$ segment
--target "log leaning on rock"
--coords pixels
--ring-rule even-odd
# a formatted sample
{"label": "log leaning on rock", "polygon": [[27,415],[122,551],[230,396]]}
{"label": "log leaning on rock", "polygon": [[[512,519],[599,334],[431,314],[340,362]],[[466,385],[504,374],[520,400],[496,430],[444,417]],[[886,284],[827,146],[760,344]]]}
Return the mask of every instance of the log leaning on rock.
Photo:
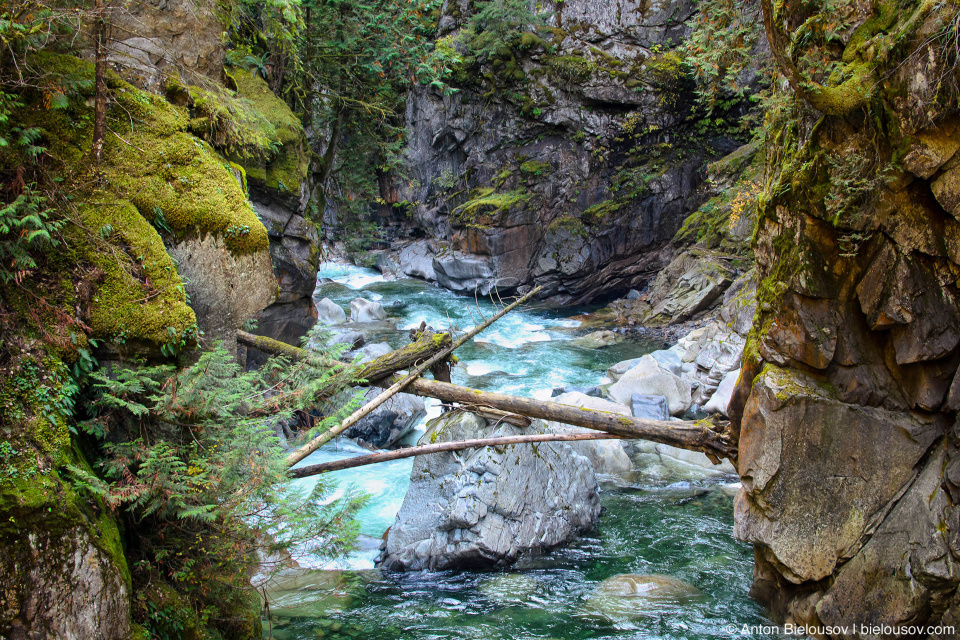
{"label": "log leaning on rock", "polygon": [[[409,383],[405,391],[423,397],[432,397],[445,402],[458,403],[470,409],[483,408],[496,410],[498,416],[502,414],[554,421],[604,432],[627,438],[648,440],[680,448],[705,453],[714,463],[723,457],[736,461],[737,450],[735,439],[721,428],[706,421],[673,422],[642,419],[546,401],[472,389],[448,383],[427,380],[420,378]],[[312,353],[281,343],[282,347],[273,349],[275,341],[247,335],[238,335],[238,341],[269,353],[278,353],[301,359],[308,359],[313,365]],[[381,375],[376,386],[389,387],[400,379],[384,379]],[[385,362],[400,363],[405,359],[388,354],[380,358]],[[384,371],[387,365],[376,365],[377,371]],[[330,366],[343,366],[342,362],[334,362]],[[419,341],[400,350],[413,348]],[[256,338],[256,344],[250,344],[249,338]],[[420,339],[432,343],[433,338]],[[376,376],[370,375],[369,380],[377,380]]]}

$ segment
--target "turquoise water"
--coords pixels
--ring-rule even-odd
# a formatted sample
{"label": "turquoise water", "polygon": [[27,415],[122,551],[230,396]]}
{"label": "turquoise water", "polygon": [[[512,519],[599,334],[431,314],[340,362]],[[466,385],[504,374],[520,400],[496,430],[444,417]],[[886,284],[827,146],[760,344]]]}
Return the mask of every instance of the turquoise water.
{"label": "turquoise water", "polygon": [[[723,487],[737,479],[706,474],[695,466],[639,466],[630,477],[601,478],[603,512],[596,532],[544,557],[525,560],[506,572],[390,573],[372,568],[380,538],[393,521],[407,487],[412,459],[335,473],[342,490],[351,485],[373,496],[361,515],[362,549],[341,563],[272,589],[271,622],[265,622],[265,636],[286,640],[325,638],[418,639],[585,639],[762,637],[739,632],[745,626],[767,623],[763,609],[747,597],[752,571],[752,548],[733,539],[733,499]],[[552,387],[597,385],[610,364],[648,352],[655,346],[629,341],[604,349],[579,349],[570,340],[587,332],[567,313],[527,307],[513,312],[457,352],[464,363],[453,370],[454,383],[514,394],[549,397]],[[359,296],[389,305],[399,300],[407,303],[395,319],[401,331],[425,322],[437,329],[467,329],[495,312],[491,302],[462,297],[415,280],[385,281],[376,272],[345,265],[326,264],[318,275],[336,281],[319,287],[319,293],[349,309],[349,301]],[[698,590],[689,598],[601,615],[590,599],[599,582],[618,574],[659,574],[679,579]],[[329,444],[300,464],[309,464],[367,453],[353,444]],[[405,342],[407,331],[382,334],[395,347]],[[435,403],[427,403],[431,416],[440,411]]]}

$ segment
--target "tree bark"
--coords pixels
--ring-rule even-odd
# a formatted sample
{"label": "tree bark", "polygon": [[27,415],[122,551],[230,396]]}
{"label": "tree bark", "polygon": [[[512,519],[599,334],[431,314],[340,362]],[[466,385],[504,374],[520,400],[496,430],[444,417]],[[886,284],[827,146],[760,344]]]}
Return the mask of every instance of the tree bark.
{"label": "tree bark", "polygon": [[423,455],[474,448],[545,442],[583,441],[607,439],[621,439],[621,436],[602,433],[582,433],[580,434],[539,434],[497,437],[448,442],[407,448],[397,450],[366,455],[292,469],[287,474],[293,478],[303,478],[328,472],[352,468]]}
{"label": "tree bark", "polygon": [[[486,407],[509,413],[597,430],[632,439],[642,439],[704,453],[717,463],[721,457],[736,460],[736,444],[721,428],[706,421],[664,421],[636,418],[619,414],[566,405],[558,403],[477,390],[441,382],[419,379],[410,384],[408,392],[449,402]],[[377,383],[381,386],[390,384],[390,379]]]}
{"label": "tree bark", "polygon": [[107,85],[106,87],[107,43],[106,0],[96,0],[95,6],[94,35],[95,57],[95,74],[94,123],[91,155],[95,164],[100,165],[102,158],[102,153],[106,135]]}
{"label": "tree bark", "polygon": [[[452,341],[449,334],[436,334],[426,333],[414,342],[361,365],[349,373],[355,380],[365,380],[372,383],[431,358],[451,345]],[[295,361],[307,361],[310,365],[324,369],[347,370],[349,365],[336,360],[321,357],[308,351],[265,336],[259,336],[243,331],[237,331],[237,342],[269,354],[285,356]]]}

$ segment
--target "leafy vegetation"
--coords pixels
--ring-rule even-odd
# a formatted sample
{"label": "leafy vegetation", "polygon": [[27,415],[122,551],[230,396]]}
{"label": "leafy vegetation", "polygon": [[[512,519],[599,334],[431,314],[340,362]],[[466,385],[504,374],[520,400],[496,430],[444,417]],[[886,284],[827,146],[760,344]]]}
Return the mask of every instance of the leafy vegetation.
{"label": "leafy vegetation", "polygon": [[[352,518],[365,499],[352,494],[330,501],[331,483],[322,481],[310,492],[299,491],[287,478],[283,452],[273,424],[288,418],[291,411],[318,398],[332,398],[343,390],[346,380],[277,358],[259,371],[244,372],[229,353],[220,347],[202,353],[196,363],[180,370],[171,365],[143,365],[91,373],[90,418],[79,422],[79,428],[99,444],[98,474],[75,464],[68,467],[76,486],[123,517],[126,549],[135,586],[148,590],[158,580],[170,585],[199,616],[212,620],[226,637],[247,636],[251,622],[248,618],[225,615],[220,606],[248,589],[251,571],[281,564],[287,554],[334,558],[350,550],[357,530]],[[176,631],[175,620],[156,615],[144,601],[140,621],[154,635]],[[327,428],[357,406],[356,398],[321,419],[318,429]]]}

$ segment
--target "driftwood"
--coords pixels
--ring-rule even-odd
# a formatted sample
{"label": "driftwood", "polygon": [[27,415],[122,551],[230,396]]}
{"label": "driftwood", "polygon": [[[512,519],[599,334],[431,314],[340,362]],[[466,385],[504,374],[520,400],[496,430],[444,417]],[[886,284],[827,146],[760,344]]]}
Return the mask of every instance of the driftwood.
{"label": "driftwood", "polygon": [[422,455],[473,448],[545,442],[598,440],[605,439],[620,439],[621,436],[603,433],[581,433],[577,434],[539,434],[496,437],[439,443],[365,455],[292,469],[287,474],[293,478],[302,478],[324,473]]}
{"label": "driftwood", "polygon": [[[454,350],[539,292],[541,288],[537,287],[501,310],[479,325],[462,335],[457,341],[442,349],[402,378],[392,378],[390,386],[382,393],[349,416],[338,425],[319,435],[287,456],[285,461],[288,466],[292,466],[324,444],[348,429],[373,411],[391,397],[409,385],[426,371],[448,358]],[[382,358],[386,358],[391,354],[387,354]]]}
{"label": "driftwood", "polygon": [[[408,392],[449,402],[486,407],[508,413],[573,425],[614,434],[626,438],[648,440],[689,450],[703,452],[717,464],[721,458],[736,459],[736,448],[730,437],[720,427],[705,421],[664,421],[636,418],[615,413],[595,410],[546,401],[478,390],[441,382],[419,379],[410,384]],[[387,385],[391,380],[385,380],[378,384]]]}

